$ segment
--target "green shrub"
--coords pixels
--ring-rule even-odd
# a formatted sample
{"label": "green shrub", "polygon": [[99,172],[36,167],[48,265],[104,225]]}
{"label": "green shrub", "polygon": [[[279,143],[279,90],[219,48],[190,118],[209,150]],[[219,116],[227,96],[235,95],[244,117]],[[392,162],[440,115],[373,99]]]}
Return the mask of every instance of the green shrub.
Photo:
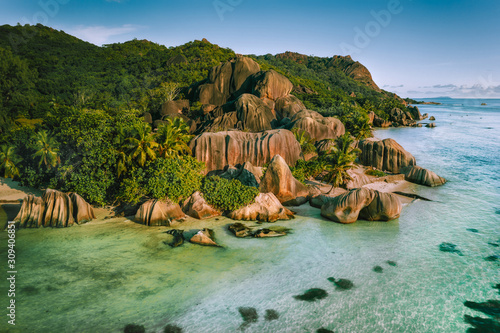
{"label": "green shrub", "polygon": [[306,180],[311,177],[316,178],[320,174],[326,169],[326,165],[325,161],[321,158],[317,158],[306,161],[304,160],[298,160],[295,167],[291,167],[292,175],[298,180],[302,182]]}
{"label": "green shrub", "polygon": [[375,169],[370,169],[365,172],[366,175],[374,176],[379,177],[383,177],[387,174],[379,170]]}
{"label": "green shrub", "polygon": [[259,193],[258,188],[243,185],[240,181],[235,179],[231,180],[224,179],[217,176],[208,177],[203,180],[202,191],[207,202],[214,207],[222,211],[233,211],[249,204],[252,203],[255,198]]}
{"label": "green shrub", "polygon": [[136,205],[143,197],[147,195],[147,191],[145,187],[144,170],[139,168],[132,171],[130,176],[123,179],[121,183],[116,197],[119,201]]}
{"label": "green shrub", "polygon": [[159,199],[163,199],[168,198],[176,202],[180,200],[188,197],[194,192],[200,189],[203,177],[202,172],[205,166],[203,162],[199,162],[194,158],[190,156],[184,156],[176,158],[159,158],[148,163],[146,167],[146,181],[145,188],[147,192],[152,198]]}

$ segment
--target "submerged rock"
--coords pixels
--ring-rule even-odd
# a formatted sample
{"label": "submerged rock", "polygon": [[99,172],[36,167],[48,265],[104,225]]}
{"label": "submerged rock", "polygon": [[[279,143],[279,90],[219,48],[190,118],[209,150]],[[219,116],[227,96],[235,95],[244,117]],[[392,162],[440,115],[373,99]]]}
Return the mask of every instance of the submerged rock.
{"label": "submerged rock", "polygon": [[500,301],[496,300],[489,300],[486,302],[478,303],[469,301],[465,301],[464,304],[467,307],[476,311],[479,311],[483,313],[492,317],[499,317],[500,315]]}
{"label": "submerged rock", "polygon": [[390,266],[395,267],[397,266],[397,263],[394,261],[389,260],[385,262]]}
{"label": "submerged rock", "polygon": [[127,324],[124,329],[124,333],[145,333],[146,331],[144,326],[143,325],[131,324]]}
{"label": "submerged rock", "polygon": [[480,318],[482,317],[473,317],[468,315],[464,315],[464,321],[469,324],[475,328],[467,330],[468,333],[491,333],[500,332],[500,323],[497,321],[499,320]]}
{"label": "submerged rock", "polygon": [[377,265],[378,266],[373,267],[373,271],[377,273],[383,273],[383,269],[382,267]]}
{"label": "submerged rock", "polygon": [[258,320],[258,314],[256,309],[251,307],[239,307],[238,310],[243,320],[243,324],[239,327],[243,329],[245,328],[251,324],[257,322]]}
{"label": "submerged rock", "polygon": [[275,310],[271,309],[267,309],[265,313],[265,319],[266,321],[270,321],[279,319],[279,313]]}
{"label": "submerged rock", "polygon": [[457,250],[457,245],[450,243],[443,242],[443,243],[439,245],[439,250],[443,252],[455,253],[461,256],[463,256],[462,252],[458,249]]}
{"label": "submerged rock", "polygon": [[309,302],[313,302],[322,299],[327,298],[328,294],[325,290],[317,288],[313,288],[306,291],[304,294],[293,296],[295,299]]}
{"label": "submerged rock", "polygon": [[181,327],[171,324],[167,325],[166,325],[163,331],[163,333],[182,333],[183,331],[183,329]]}
{"label": "submerged rock", "polygon": [[493,255],[489,256],[483,259],[486,261],[493,262],[494,262],[499,260],[500,258],[500,256],[496,255]]}
{"label": "submerged rock", "polygon": [[354,284],[351,280],[345,279],[336,279],[332,277],[329,277],[328,280],[329,281],[335,284],[337,290],[349,290],[353,288],[354,288]]}
{"label": "submerged rock", "polygon": [[200,244],[198,245],[210,246],[221,247],[215,241],[214,233],[212,229],[204,228],[204,229],[197,232],[190,240],[191,243]]}
{"label": "submerged rock", "polygon": [[316,333],[335,333],[334,331],[324,328],[318,328],[320,329],[316,330]]}
{"label": "submerged rock", "polygon": [[286,236],[288,232],[284,231],[288,229],[283,228],[283,230],[274,230],[271,228],[265,228],[263,229],[258,229],[255,233],[254,231],[253,237],[258,238],[264,238],[277,237]]}
{"label": "submerged rock", "polygon": [[173,229],[172,230],[168,230],[167,233],[173,236],[174,238],[172,242],[170,243],[168,243],[168,245],[174,248],[182,245],[183,244],[185,239],[183,233],[184,232],[183,230]]}
{"label": "submerged rock", "polygon": [[467,228],[469,229],[465,229],[468,231],[474,233],[479,233],[479,230],[474,228]]}
{"label": "submerged rock", "polygon": [[245,225],[241,223],[235,223],[233,224],[228,226],[228,230],[232,232],[236,237],[240,238],[251,237],[253,234],[252,229]]}

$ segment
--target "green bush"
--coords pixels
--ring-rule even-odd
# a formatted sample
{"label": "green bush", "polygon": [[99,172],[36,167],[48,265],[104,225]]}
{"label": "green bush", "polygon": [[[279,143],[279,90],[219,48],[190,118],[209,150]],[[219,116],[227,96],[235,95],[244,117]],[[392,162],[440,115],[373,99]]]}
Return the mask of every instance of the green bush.
{"label": "green bush", "polygon": [[321,158],[315,158],[307,161],[303,160],[298,160],[295,167],[291,167],[292,175],[298,180],[302,182],[306,180],[311,177],[316,178],[320,174],[326,169],[326,162]]}
{"label": "green bush", "polygon": [[207,202],[214,207],[222,211],[233,211],[249,204],[252,203],[255,198],[259,193],[258,188],[243,185],[241,182],[235,179],[231,180],[224,179],[217,176],[208,177],[203,180],[202,191]]}
{"label": "green bush", "polygon": [[145,189],[149,196],[156,199],[163,199],[168,198],[176,202],[180,200],[188,197],[194,192],[200,189],[203,177],[202,172],[205,166],[203,162],[199,162],[194,158],[190,156],[185,156],[177,158],[159,158],[146,164],[146,176]]}
{"label": "green bush", "polygon": [[147,191],[145,187],[144,170],[139,168],[132,171],[129,177],[123,179],[121,183],[116,197],[119,201],[128,203],[136,205],[143,197],[147,195]]}
{"label": "green bush", "polygon": [[387,174],[379,170],[375,169],[370,169],[365,172],[366,175],[374,176],[379,177],[383,177]]}

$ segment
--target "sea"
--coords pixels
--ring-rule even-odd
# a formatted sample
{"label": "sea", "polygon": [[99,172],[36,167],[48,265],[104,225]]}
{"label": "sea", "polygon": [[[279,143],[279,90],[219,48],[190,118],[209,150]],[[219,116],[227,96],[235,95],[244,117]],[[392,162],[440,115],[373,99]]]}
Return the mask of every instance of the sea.
{"label": "sea", "polygon": [[[147,227],[122,218],[103,219],[64,229],[19,230],[16,234],[16,244],[15,325],[8,324],[8,285],[4,276],[1,283],[0,332],[122,332],[127,324],[143,325],[148,332],[188,332],[335,332],[339,333],[398,332],[465,332],[472,327],[463,316],[493,318],[464,306],[465,301],[482,303],[491,300],[500,300],[499,290],[494,288],[500,280],[500,99],[434,99],[442,105],[418,105],[421,112],[435,117],[436,128],[393,128],[376,130],[374,135],[380,139],[393,138],[415,157],[418,165],[433,171],[448,180],[445,185],[433,188],[415,185],[407,190],[430,200],[417,200],[405,205],[400,218],[389,222],[358,221],[349,225],[338,224],[322,218],[319,210],[306,205],[295,208],[298,216],[292,221],[279,221],[274,224],[293,229],[287,237],[264,239],[237,239],[226,228],[232,221],[221,217],[199,222],[191,221],[179,226],[189,235],[204,227],[212,228],[221,247],[204,247],[187,242],[176,249],[166,245],[171,239],[166,227]],[[3,275],[7,277],[7,232],[0,234]],[[341,279],[352,281],[352,288],[341,289],[331,281]],[[322,289],[316,299],[302,300],[310,289]],[[265,227],[270,224],[248,223],[256,227]]]}

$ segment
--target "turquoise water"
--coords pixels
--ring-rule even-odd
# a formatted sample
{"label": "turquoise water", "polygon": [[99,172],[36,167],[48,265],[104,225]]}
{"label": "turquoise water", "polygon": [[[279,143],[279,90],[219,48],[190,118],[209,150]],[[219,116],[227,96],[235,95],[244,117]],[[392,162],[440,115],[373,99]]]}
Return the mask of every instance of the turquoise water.
{"label": "turquoise water", "polygon": [[[351,225],[341,225],[321,219],[319,210],[306,206],[298,207],[296,220],[276,223],[293,229],[293,233],[283,238],[269,239],[237,239],[226,231],[227,219],[188,223],[181,228],[191,231],[204,226],[212,227],[222,248],[206,248],[188,243],[173,250],[162,242],[170,240],[164,227],[145,227],[120,218],[64,229],[22,230],[18,232],[17,324],[14,329],[1,320],[0,331],[17,332],[121,332],[127,323],[143,324],[148,332],[162,332],[165,325],[174,323],[187,332],[314,332],[321,327],[340,332],[465,332],[469,326],[463,320],[464,314],[486,317],[465,307],[463,301],[483,302],[500,296],[491,286],[500,282],[500,261],[484,261],[487,256],[500,255],[499,248],[488,243],[500,243],[500,100],[441,100],[445,104],[419,106],[422,112],[436,117],[437,128],[403,128],[379,130],[375,133],[378,138],[392,137],[416,157],[418,165],[431,169],[450,182],[439,188],[415,187],[416,193],[436,201],[417,201],[405,206],[399,220],[387,222],[359,221]],[[315,302],[305,302],[292,298],[312,288],[323,288],[329,296]],[[259,319],[244,326],[238,307],[256,308]],[[337,291],[327,277],[350,279],[354,284],[353,290]],[[438,251],[442,242],[455,243],[463,255]],[[268,321],[263,316],[268,308],[279,312],[279,319]],[[376,265],[384,270],[380,273],[373,270]],[[3,281],[1,292],[5,295],[6,285]],[[5,244],[6,235],[2,233],[0,240]],[[388,260],[396,262],[396,266],[388,265]],[[2,258],[6,251],[2,245]]]}

